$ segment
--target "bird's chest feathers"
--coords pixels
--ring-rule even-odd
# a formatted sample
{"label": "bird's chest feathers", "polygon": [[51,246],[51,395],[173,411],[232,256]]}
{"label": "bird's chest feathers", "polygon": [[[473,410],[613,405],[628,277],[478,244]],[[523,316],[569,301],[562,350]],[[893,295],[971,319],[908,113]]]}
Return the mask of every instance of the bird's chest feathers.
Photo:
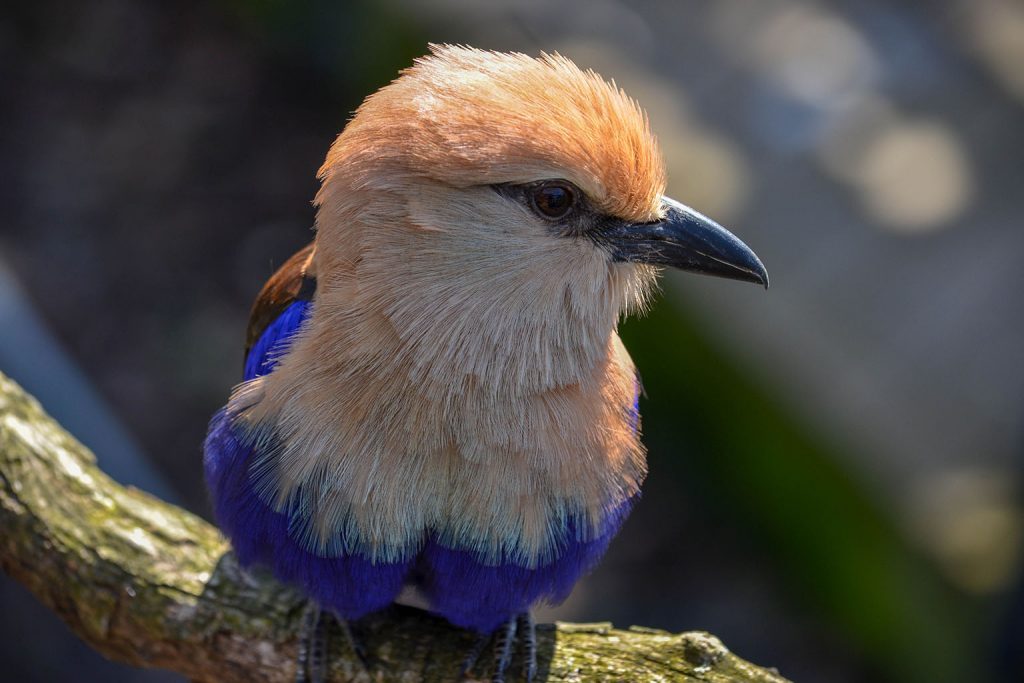
{"label": "bird's chest feathers", "polygon": [[251,471],[264,498],[292,516],[296,536],[321,553],[358,552],[389,561],[414,553],[429,536],[450,547],[479,551],[490,560],[535,565],[549,557],[571,517],[576,535],[598,534],[606,517],[637,493],[645,472],[645,456],[637,431],[635,369],[615,334],[610,335],[599,359],[580,382],[539,391],[518,393],[496,391],[470,375],[436,384],[428,376],[415,383],[415,359],[354,349],[328,363],[303,357],[318,347],[315,328],[302,336],[276,372],[258,381],[263,386],[243,387],[232,401],[246,406],[243,422],[265,436]]}

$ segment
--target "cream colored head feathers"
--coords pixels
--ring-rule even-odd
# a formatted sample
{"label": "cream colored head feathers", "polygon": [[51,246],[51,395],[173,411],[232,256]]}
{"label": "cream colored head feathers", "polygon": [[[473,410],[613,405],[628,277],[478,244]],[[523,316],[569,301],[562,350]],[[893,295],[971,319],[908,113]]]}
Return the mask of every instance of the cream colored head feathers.
{"label": "cream colored head feathers", "polygon": [[604,345],[619,315],[642,303],[655,277],[653,268],[613,263],[591,241],[560,238],[526,209],[498,196],[490,186],[562,177],[578,185],[601,212],[636,222],[657,218],[664,186],[664,164],[644,114],[621,90],[559,56],[532,57],[456,47],[434,47],[433,52],[365,101],[332,147],[320,172],[324,184],[317,197],[317,270],[329,273],[358,259],[361,289],[380,288],[374,308],[389,311],[392,325],[408,344],[427,343],[420,360],[434,374],[454,371],[473,375],[495,388],[550,387],[578,380],[594,364],[596,347]]}
{"label": "cream colored head feathers", "polygon": [[371,188],[392,187],[390,175],[413,176],[459,187],[562,177],[574,182],[606,213],[639,222],[657,217],[665,184],[664,162],[645,115],[634,100],[592,71],[583,71],[561,55],[546,55],[536,60],[526,55],[490,52],[464,47],[432,46],[432,55],[418,60],[395,81],[367,98],[331,149],[320,172],[325,184],[317,203],[327,203],[335,174],[344,174]]}
{"label": "cream colored head feathers", "polygon": [[275,373],[238,388],[232,402],[253,428],[273,434],[279,445],[254,470],[273,504],[306,510],[310,545],[328,554],[356,546],[375,557],[394,558],[411,551],[427,529],[456,546],[478,550],[493,558],[505,553],[527,566],[543,560],[553,541],[553,522],[570,511],[593,523],[637,492],[645,471],[644,452],[633,424],[634,368],[614,331],[619,316],[642,302],[657,272],[649,266],[615,262],[591,240],[557,235],[537,216],[494,190],[493,185],[559,178],[574,182],[600,212],[638,223],[658,218],[665,179],[662,159],[642,110],[619,89],[559,56],[531,57],[441,46],[365,101],[331,148],[320,174],[316,246],[312,264],[318,281],[312,316]]}

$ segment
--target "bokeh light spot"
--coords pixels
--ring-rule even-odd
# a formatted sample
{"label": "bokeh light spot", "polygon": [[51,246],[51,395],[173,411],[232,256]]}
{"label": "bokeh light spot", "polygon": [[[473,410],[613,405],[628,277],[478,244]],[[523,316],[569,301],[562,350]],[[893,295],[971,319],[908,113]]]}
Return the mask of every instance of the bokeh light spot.
{"label": "bokeh light spot", "polygon": [[1024,101],[1024,38],[1024,7],[1021,3],[1004,0],[972,0],[963,2],[969,17],[968,30],[974,48],[984,65],[988,67],[996,79],[1008,93],[1020,101]]}
{"label": "bokeh light spot", "polygon": [[755,53],[759,64],[767,73],[770,79],[789,95],[801,102],[824,109],[841,107],[874,84],[878,70],[876,59],[870,46],[852,26],[837,17],[807,8],[793,7],[777,14],[760,32],[755,43]]}
{"label": "bokeh light spot", "polygon": [[956,135],[946,126],[932,122],[913,123],[899,122],[883,128],[868,142],[857,175],[864,207],[882,227],[905,233],[922,233],[948,226],[967,208],[973,194],[973,183],[969,163]]}
{"label": "bokeh light spot", "polygon": [[988,594],[1006,588],[1015,576],[1021,559],[1024,522],[1012,485],[1013,478],[1001,472],[976,469],[940,472],[927,478],[910,498],[912,534],[936,558],[947,577],[962,588],[973,593]]}

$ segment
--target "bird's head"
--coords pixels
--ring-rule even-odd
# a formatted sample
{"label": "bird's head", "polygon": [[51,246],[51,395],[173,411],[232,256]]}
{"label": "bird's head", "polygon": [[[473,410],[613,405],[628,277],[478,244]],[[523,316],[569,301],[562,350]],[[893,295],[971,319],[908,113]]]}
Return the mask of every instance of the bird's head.
{"label": "bird's head", "polygon": [[605,350],[618,316],[643,303],[661,265],[768,285],[766,271],[750,248],[708,218],[664,196],[664,162],[643,110],[619,88],[560,56],[531,57],[436,45],[431,53],[366,100],[333,145],[320,172],[315,267],[323,291],[318,293],[318,305],[352,309],[355,298],[385,318],[420,366],[533,386],[554,386],[579,379]]}

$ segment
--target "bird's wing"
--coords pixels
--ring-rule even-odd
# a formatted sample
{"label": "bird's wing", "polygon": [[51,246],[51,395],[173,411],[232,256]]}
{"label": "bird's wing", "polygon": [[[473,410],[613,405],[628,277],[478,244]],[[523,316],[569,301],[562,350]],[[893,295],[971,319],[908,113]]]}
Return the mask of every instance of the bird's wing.
{"label": "bird's wing", "polygon": [[252,308],[246,335],[244,378],[247,381],[269,373],[281,355],[286,352],[290,340],[308,316],[316,288],[316,278],[310,267],[314,247],[313,242],[288,259],[267,282],[259,294]]}
{"label": "bird's wing", "polygon": [[[273,453],[272,429],[267,439],[260,438],[258,426],[239,419],[247,401],[259,401],[248,394],[261,394],[262,376],[269,374],[311,312],[317,281],[310,265],[313,249],[312,244],[291,257],[264,286],[253,307],[247,332],[245,382],[237,388],[233,400],[213,416],[204,446],[204,468],[216,519],[230,539],[241,565],[260,563],[270,566],[277,577],[302,587],[314,601],[337,614],[353,619],[388,606],[400,592],[412,565],[413,558],[391,564],[374,561],[352,553],[340,552],[328,556],[310,550],[296,538],[296,529],[303,525],[303,512],[274,502],[273,491],[258,491],[253,475],[253,461]],[[246,398],[233,403],[241,391]]]}

